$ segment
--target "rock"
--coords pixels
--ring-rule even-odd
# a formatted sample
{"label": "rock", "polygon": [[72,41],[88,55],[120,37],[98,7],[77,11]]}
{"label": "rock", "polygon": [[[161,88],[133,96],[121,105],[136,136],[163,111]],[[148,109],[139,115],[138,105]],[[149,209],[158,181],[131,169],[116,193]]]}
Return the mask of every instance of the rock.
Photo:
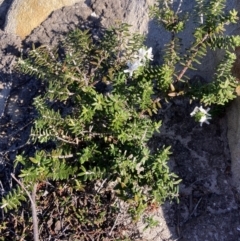
{"label": "rock", "polygon": [[11,6],[7,15],[4,31],[14,33],[19,36],[23,39],[30,34],[32,30],[41,24],[53,11],[66,6],[72,5],[83,0],[54,0],[50,1],[42,0],[15,0]]}
{"label": "rock", "polygon": [[3,29],[5,21],[5,20],[8,10],[13,2],[15,0],[0,0],[0,28]]}
{"label": "rock", "polygon": [[5,109],[12,85],[12,80],[13,76],[12,75],[13,67],[16,61],[16,56],[19,52],[21,45],[21,39],[13,34],[8,34],[0,30],[0,41],[1,45],[0,54],[0,81],[1,85],[0,92],[0,120],[4,115]]}
{"label": "rock", "polygon": [[32,43],[36,44],[36,43],[41,45],[45,44],[49,46],[55,46],[58,44],[59,40],[63,38],[70,31],[77,28],[85,29],[88,28],[94,29],[99,28],[98,20],[94,21],[90,16],[92,12],[91,8],[81,1],[81,2],[77,3],[73,6],[67,6],[61,9],[55,11],[43,22],[39,26],[35,28],[29,36],[25,38],[24,43],[27,43],[31,47]]}
{"label": "rock", "polygon": [[118,21],[124,22],[132,25],[131,30],[134,32],[139,32],[143,34],[148,32],[148,23],[150,20],[148,14],[148,7],[154,4],[155,0],[142,0],[134,1],[128,0],[122,1],[104,0],[98,1],[100,0],[92,0],[90,4],[95,13],[100,17],[102,22],[103,26],[107,27],[111,27],[113,25]]}

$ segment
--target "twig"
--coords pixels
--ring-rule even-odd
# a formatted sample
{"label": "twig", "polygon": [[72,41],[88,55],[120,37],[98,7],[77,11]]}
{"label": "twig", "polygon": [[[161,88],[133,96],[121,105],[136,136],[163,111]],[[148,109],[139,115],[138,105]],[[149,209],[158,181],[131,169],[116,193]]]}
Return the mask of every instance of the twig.
{"label": "twig", "polygon": [[28,144],[29,143],[25,143],[19,146],[14,148],[10,147],[8,150],[2,151],[1,150],[0,155],[4,155],[11,152],[14,152],[22,148]]}
{"label": "twig", "polygon": [[[10,152],[14,152],[22,148],[28,144],[28,140],[27,142],[17,147],[15,147],[11,146],[8,150],[2,151],[1,150],[0,155],[4,155]],[[33,122],[33,120],[31,120],[31,121],[22,127],[20,128],[16,131],[10,135],[6,136],[9,138],[15,135],[21,131]]]}
{"label": "twig", "polygon": [[177,81],[179,81],[183,76],[188,69],[191,65],[193,61],[193,58],[197,55],[199,48],[205,41],[209,36],[209,34],[206,34],[200,43],[196,44],[198,45],[194,47],[197,48],[198,48],[194,53],[191,59],[188,60],[185,66],[181,72],[177,77]]}
{"label": "twig", "polygon": [[32,212],[33,226],[34,241],[39,241],[39,237],[38,224],[37,214],[35,200],[36,193],[37,187],[37,183],[34,184],[32,192],[32,196],[25,187],[24,185],[21,181],[17,179],[13,173],[11,173],[11,177],[17,182],[26,193],[29,198],[29,199],[31,203]]}
{"label": "twig", "polygon": [[115,220],[114,224],[111,229],[109,233],[109,236],[111,236],[114,228],[115,228],[116,225],[119,217],[120,215],[120,214],[119,212]]}
{"label": "twig", "polygon": [[101,184],[97,191],[98,194],[99,192],[105,183],[108,179],[106,177]]}
{"label": "twig", "polygon": [[196,205],[191,213],[189,217],[191,217],[194,213],[196,210],[202,199],[202,196],[198,201]]}
{"label": "twig", "polygon": [[73,145],[77,145],[77,142],[67,140],[62,138],[58,136],[54,136],[57,137],[55,138],[66,143],[73,144]]}
{"label": "twig", "polygon": [[10,135],[7,136],[10,137],[14,136],[27,127],[34,122],[34,119],[28,122],[28,123],[21,127]]}
{"label": "twig", "polygon": [[70,155],[61,155],[57,156],[47,155],[54,158],[64,159],[71,158],[75,155],[72,154],[68,154]]}

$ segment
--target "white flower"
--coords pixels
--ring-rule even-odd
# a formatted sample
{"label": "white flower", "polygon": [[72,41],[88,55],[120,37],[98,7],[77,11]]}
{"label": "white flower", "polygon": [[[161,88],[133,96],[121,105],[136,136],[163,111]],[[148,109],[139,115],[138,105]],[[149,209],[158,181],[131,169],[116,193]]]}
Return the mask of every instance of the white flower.
{"label": "white flower", "polygon": [[125,72],[123,73],[129,73],[130,77],[132,77],[134,71],[136,71],[139,67],[144,65],[147,60],[153,60],[152,48],[147,49],[147,50],[144,48],[140,48],[137,55],[134,55],[134,58],[138,59],[134,62],[129,62],[127,63],[128,69],[123,71]]}
{"label": "white flower", "polygon": [[134,57],[139,59],[139,61],[141,61],[145,62],[147,60],[153,60],[152,47],[148,48],[150,49],[145,50],[144,48],[140,48],[138,51],[138,55],[135,55]]}
{"label": "white flower", "polygon": [[90,17],[98,18],[99,16],[94,12],[93,11],[90,15],[92,16]]}
{"label": "white flower", "polygon": [[138,50],[138,54],[133,57],[140,59],[138,60],[141,61],[144,59],[145,59],[146,51],[145,49],[141,48]]}
{"label": "white flower", "polygon": [[127,63],[128,69],[123,71],[125,72],[123,73],[129,73],[130,77],[132,77],[134,71],[136,71],[141,65],[142,67],[142,63],[139,62],[141,61],[137,61],[132,63],[130,62]]}
{"label": "white flower", "polygon": [[147,50],[146,57],[148,60],[153,60],[152,47],[151,47]]}
{"label": "white flower", "polygon": [[201,106],[199,107],[195,107],[193,111],[190,115],[193,117],[194,115],[195,120],[198,122],[200,122],[200,126],[202,126],[203,123],[209,124],[209,121],[207,120],[211,119],[211,114],[208,113],[210,109],[211,108],[206,109],[206,110]]}

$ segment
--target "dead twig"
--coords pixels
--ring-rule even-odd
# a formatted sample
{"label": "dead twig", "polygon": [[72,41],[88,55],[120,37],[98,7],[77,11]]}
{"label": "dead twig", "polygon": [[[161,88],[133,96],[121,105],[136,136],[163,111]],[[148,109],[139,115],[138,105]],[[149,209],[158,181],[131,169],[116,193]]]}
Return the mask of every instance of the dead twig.
{"label": "dead twig", "polygon": [[11,173],[11,177],[17,182],[26,193],[31,203],[32,212],[33,226],[34,241],[39,241],[39,236],[38,223],[36,207],[35,199],[37,187],[37,183],[34,184],[32,192],[32,196],[25,187],[23,183],[19,180],[17,179],[13,173]]}
{"label": "dead twig", "polygon": [[99,193],[105,183],[105,182],[109,179],[105,178],[96,192],[97,193]]}
{"label": "dead twig", "polygon": [[196,205],[191,213],[189,217],[191,217],[194,213],[196,210],[202,199],[202,196],[198,201]]}
{"label": "dead twig", "polygon": [[120,215],[120,213],[119,213],[116,218],[114,224],[111,229],[109,233],[109,237],[110,235],[111,237],[113,230],[117,224],[118,219]]}

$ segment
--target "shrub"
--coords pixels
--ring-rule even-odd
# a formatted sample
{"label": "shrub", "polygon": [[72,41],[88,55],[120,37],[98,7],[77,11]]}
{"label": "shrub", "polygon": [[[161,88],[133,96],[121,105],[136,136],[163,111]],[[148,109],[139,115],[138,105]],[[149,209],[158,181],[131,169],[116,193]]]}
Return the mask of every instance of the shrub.
{"label": "shrub", "polygon": [[[192,99],[198,99],[204,105],[224,105],[235,97],[234,91],[237,85],[235,78],[231,75],[231,68],[235,59],[234,48],[240,45],[240,36],[224,36],[224,26],[237,21],[237,14],[235,10],[224,13],[224,0],[197,1],[196,8],[200,14],[200,22],[193,33],[195,40],[185,54],[181,55],[178,51],[179,43],[178,32],[183,31],[187,17],[171,7],[171,1],[160,1],[150,9],[151,16],[166,28],[172,36],[171,41],[166,47],[163,65],[151,65],[152,55],[152,49],[143,45],[144,37],[138,34],[130,34],[126,24],[121,24],[117,27],[105,31],[104,35],[100,40],[94,37],[87,31],[76,30],[70,33],[62,45],[63,55],[58,55],[58,51],[52,50],[45,46],[31,50],[27,59],[19,58],[18,67],[23,73],[36,76],[44,82],[45,90],[43,94],[35,98],[34,103],[38,114],[31,132],[31,140],[38,147],[40,143],[50,143],[51,148],[38,148],[36,152],[34,156],[18,156],[15,165],[19,163],[23,165],[20,175],[22,186],[30,190],[37,184],[54,183],[58,190],[64,190],[65,195],[70,194],[70,199],[63,201],[61,195],[57,198],[64,204],[71,203],[71,197],[75,198],[85,192],[90,186],[94,195],[98,196],[101,189],[108,190],[116,197],[120,198],[128,203],[130,213],[137,219],[146,208],[149,203],[162,203],[168,198],[177,197],[179,179],[175,174],[170,172],[167,162],[170,154],[170,147],[165,147],[155,152],[151,152],[148,143],[154,132],[158,132],[161,124],[150,118],[161,108],[160,101],[180,95],[185,95]],[[206,55],[208,49],[220,48],[225,50],[225,60],[219,65],[212,82],[204,85],[188,81],[187,72],[196,63],[200,63],[201,58]],[[18,207],[26,194],[19,188],[2,199],[2,207],[6,210]],[[71,210],[64,214],[78,215],[75,220],[89,220],[87,206],[81,211]],[[197,109],[192,115],[196,114],[197,110],[201,110],[201,115],[198,119],[202,124],[212,117],[202,107]],[[102,203],[103,199],[99,198],[97,203]],[[94,225],[91,230],[100,227]],[[38,205],[42,203],[37,199]],[[105,222],[100,218],[100,223]]]}
{"label": "shrub", "polygon": [[[43,183],[47,180],[55,182],[59,181],[67,185],[72,192],[77,192],[83,190],[85,186],[98,182],[111,185],[113,194],[128,202],[131,214],[137,218],[151,201],[161,203],[167,198],[177,197],[177,185],[180,181],[175,174],[170,172],[167,162],[170,152],[170,146],[151,154],[147,144],[154,132],[159,130],[161,123],[152,121],[149,114],[156,113],[160,101],[154,97],[153,81],[149,76],[149,61],[152,57],[151,49],[147,50],[143,45],[143,37],[137,34],[130,35],[126,24],[121,24],[120,26],[106,31],[102,40],[97,42],[87,31],[76,30],[69,35],[63,44],[64,56],[59,57],[56,53],[43,46],[30,52],[28,59],[20,59],[18,65],[24,73],[36,76],[44,81],[45,89],[43,94],[35,98],[34,103],[38,114],[31,132],[32,141],[36,144],[41,143],[53,143],[50,150],[41,149],[36,151],[34,156],[18,156],[16,164],[21,163],[24,167],[21,171],[20,177],[24,186],[30,190],[35,183]],[[2,200],[4,209],[12,209],[20,205],[19,198],[25,194],[20,188]],[[134,63],[137,67],[133,67]]]}

